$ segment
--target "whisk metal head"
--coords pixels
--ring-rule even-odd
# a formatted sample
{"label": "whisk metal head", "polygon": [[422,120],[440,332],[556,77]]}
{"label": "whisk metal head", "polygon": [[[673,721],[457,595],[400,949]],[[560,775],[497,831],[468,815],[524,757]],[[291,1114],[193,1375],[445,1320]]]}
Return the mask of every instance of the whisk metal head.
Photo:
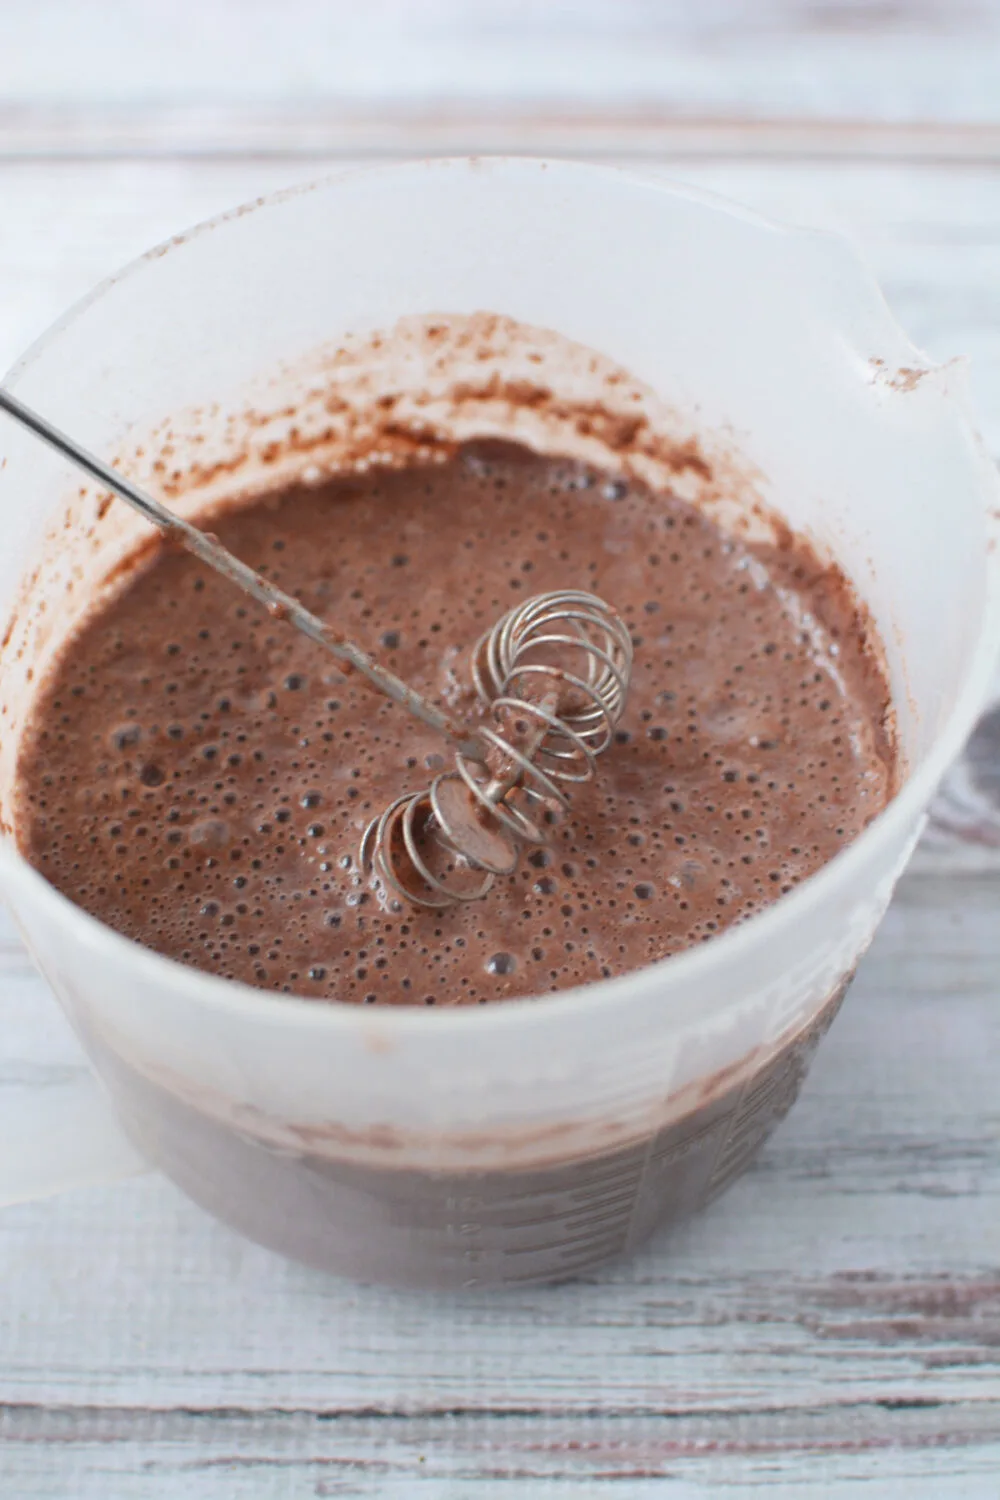
{"label": "whisk metal head", "polygon": [[479,756],[458,750],[452,771],[439,774],[428,788],[399,797],[366,827],[360,847],[361,866],[389,891],[418,906],[437,908],[485,897],[497,876],[513,872],[521,845],[546,843],[552,825],[569,804],[566,787],[588,782],[595,774],[597,757],[611,744],[627,698],[634,649],[627,628],[615,611],[595,594],[566,589],[531,597],[505,614],[474,646],[471,663],[472,684],[491,717],[472,732]]}

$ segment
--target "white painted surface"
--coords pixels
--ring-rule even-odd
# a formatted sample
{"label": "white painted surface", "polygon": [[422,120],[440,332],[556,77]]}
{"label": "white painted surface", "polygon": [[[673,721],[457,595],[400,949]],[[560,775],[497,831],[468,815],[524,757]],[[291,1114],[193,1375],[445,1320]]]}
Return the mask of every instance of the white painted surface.
{"label": "white painted surface", "polygon": [[247,105],[307,107],[324,101],[368,108],[378,101],[395,107],[541,103],[546,110],[666,108],[700,117],[1000,121],[1000,12],[994,0],[911,0],[907,3],[874,3],[870,0],[529,0],[289,0],[212,0],[200,5],[121,0],[94,6],[71,0],[37,0],[31,5],[5,7],[0,69],[0,96],[33,109],[68,103],[113,108],[140,102],[145,106]]}
{"label": "white painted surface", "polygon": [[[481,1300],[396,1295],[324,1280],[238,1240],[153,1177],[7,1211],[0,1218],[0,1494],[49,1500],[264,1500],[333,1495],[450,1500],[783,1494],[802,1500],[858,1495],[918,1500],[996,1500],[1000,1479],[1000,827],[984,800],[1000,780],[1000,745],[984,736],[976,765],[983,803],[959,784],[903,886],[796,1108],[749,1177],[697,1222],[585,1284]],[[6,9],[0,67],[0,297],[0,369],[93,281],[178,227],[326,166],[312,133],[307,161],[244,156],[240,147],[301,146],[287,92],[321,103],[337,92],[335,22],[358,41],[391,7],[310,6],[248,7],[259,39],[220,80],[216,50],[232,31],[235,6],[217,5],[192,57],[182,8],[124,3],[93,10],[50,3]],[[833,24],[860,6],[775,4],[681,8],[626,4],[631,41],[607,45],[608,5],[584,6],[591,73],[551,73],[556,8],[504,7],[531,31],[548,100],[567,87],[618,107],[640,77],[653,79],[660,104],[764,114],[997,122],[1000,95],[987,38],[996,7],[885,6],[871,47],[848,46]],[[909,135],[895,164],[856,154],[848,131],[825,162],[803,160],[810,137],[786,129],[780,154],[734,123],[729,158],[676,156],[674,173],[786,217],[845,228],[868,253],[903,324],[932,355],[971,354],[984,434],[1000,455],[1000,175],[959,157],[960,134],[924,136],[947,146],[916,153]],[[79,1051],[8,927],[0,930],[0,1108],[44,1100],[46,1089],[83,1067]],[[68,156],[64,109],[82,108],[108,150],[108,103],[120,83],[144,157]],[[457,8],[440,0],[395,36],[395,98],[432,90],[420,60]],[[196,114],[160,108],[200,94],[239,105],[227,124],[227,159],[201,153]],[[467,6],[484,71],[499,66],[494,5]],[[563,137],[620,149],[620,134],[563,120]],[[128,84],[109,78],[108,59],[135,64],[137,37],[152,49]],[[307,9],[310,47],[287,43]],[[810,88],[787,62],[814,58]],[[40,108],[49,158],[26,159],[37,146]],[[698,50],[712,64],[690,70],[684,59]]]}

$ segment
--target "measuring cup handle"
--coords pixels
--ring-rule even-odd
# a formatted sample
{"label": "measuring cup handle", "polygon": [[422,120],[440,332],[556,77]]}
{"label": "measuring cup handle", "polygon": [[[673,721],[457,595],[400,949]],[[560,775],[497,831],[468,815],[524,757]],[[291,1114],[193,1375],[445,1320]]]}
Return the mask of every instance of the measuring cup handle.
{"label": "measuring cup handle", "polygon": [[100,1082],[83,1071],[65,1083],[42,1091],[36,1095],[0,1103],[0,1207],[44,1198],[72,1188],[112,1182],[147,1170],[147,1166],[124,1135]]}

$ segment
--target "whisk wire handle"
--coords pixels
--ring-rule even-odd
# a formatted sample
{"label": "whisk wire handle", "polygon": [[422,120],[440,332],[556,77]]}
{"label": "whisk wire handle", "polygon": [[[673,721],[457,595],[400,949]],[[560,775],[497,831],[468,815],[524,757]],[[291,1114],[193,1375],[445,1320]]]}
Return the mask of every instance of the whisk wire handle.
{"label": "whisk wire handle", "polygon": [[261,603],[275,619],[286,620],[335,656],[345,674],[356,670],[375,688],[431,728],[460,744],[466,754],[474,758],[481,752],[465,725],[454,722],[440,708],[430,703],[395,674],[378,663],[353,642],[305,608],[297,598],[274,585],[227,550],[215,537],[179,516],[0,386],[0,408],[26,429],[129,504],[134,510],[209,566]]}

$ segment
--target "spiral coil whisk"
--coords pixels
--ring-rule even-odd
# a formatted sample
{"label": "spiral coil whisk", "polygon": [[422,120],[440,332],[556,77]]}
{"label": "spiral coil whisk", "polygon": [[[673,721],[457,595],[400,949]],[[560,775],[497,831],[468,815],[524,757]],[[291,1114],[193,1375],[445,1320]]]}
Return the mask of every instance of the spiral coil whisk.
{"label": "spiral coil whisk", "polygon": [[592,779],[597,758],[610,744],[625,703],[632,665],[632,643],[624,623],[604,601],[589,593],[567,589],[534,597],[511,610],[477,643],[472,658],[472,683],[490,718],[468,731],[302,603],[234,556],[215,537],[182,518],[1,387],[0,409],[129,505],[161,531],[332,655],[344,672],[358,672],[376,689],[429,727],[459,742],[453,770],[437,776],[429,788],[399,797],[364,830],[360,852],[362,869],[375,875],[387,889],[417,905],[434,908],[484,897],[497,875],[513,872],[521,845],[546,843],[548,826],[568,803],[565,787]]}
{"label": "spiral coil whisk", "polygon": [[490,716],[472,732],[473,745],[457,750],[453,769],[436,776],[429,788],[400,796],[365,828],[360,850],[361,866],[395,894],[416,905],[436,909],[486,896],[496,877],[514,871],[521,846],[547,843],[551,824],[568,806],[567,785],[587,783],[595,774],[597,757],[611,744],[626,701],[632,665],[632,644],[627,628],[612,608],[594,594],[568,589],[535,596],[510,610],[479,641],[472,652],[471,675],[477,697]]}

